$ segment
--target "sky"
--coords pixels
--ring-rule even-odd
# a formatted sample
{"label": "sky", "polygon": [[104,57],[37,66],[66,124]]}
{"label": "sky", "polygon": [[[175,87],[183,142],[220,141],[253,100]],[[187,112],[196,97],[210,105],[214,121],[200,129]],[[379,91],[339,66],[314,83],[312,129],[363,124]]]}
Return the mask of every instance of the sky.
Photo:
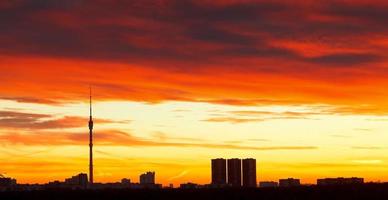
{"label": "sky", "polygon": [[384,0],[290,0],[256,0],[146,0],[140,1],[108,0],[11,0],[0,2],[0,173],[15,178],[21,183],[43,183],[55,180],[62,180],[78,173],[88,171],[88,115],[89,85],[93,91],[95,155],[95,182],[114,182],[126,177],[137,183],[139,174],[148,171],[156,171],[156,181],[163,184],[190,182],[205,184],[210,182],[210,158],[257,158],[259,182],[289,177],[300,178],[303,183],[314,183],[316,178],[346,176],[364,177],[368,181],[388,181],[388,102],[388,2]]}

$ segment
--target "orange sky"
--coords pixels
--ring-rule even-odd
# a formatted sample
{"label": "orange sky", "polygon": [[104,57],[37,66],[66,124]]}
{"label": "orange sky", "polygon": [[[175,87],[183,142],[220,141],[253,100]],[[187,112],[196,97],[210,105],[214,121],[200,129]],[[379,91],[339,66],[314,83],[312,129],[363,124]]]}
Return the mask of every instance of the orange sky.
{"label": "orange sky", "polygon": [[[21,0],[0,2],[0,138],[1,158],[7,160],[0,168],[0,172],[16,178],[22,182],[45,182],[70,176],[87,169],[87,126],[87,95],[89,84],[93,87],[96,109],[97,181],[116,181],[123,177],[129,177],[135,181],[141,172],[154,169],[163,184],[191,181],[209,183],[209,159],[216,157],[255,157],[259,163],[259,180],[270,180],[290,176],[300,177],[305,182],[314,182],[315,178],[330,176],[363,176],[370,180],[388,180],[382,173],[388,174],[386,167],[388,160],[385,156],[388,147],[380,142],[388,138],[385,133],[388,110],[387,31],[387,1],[276,1],[228,1],[187,0],[126,2],[118,1],[39,1]],[[291,157],[282,161],[285,154]]]}

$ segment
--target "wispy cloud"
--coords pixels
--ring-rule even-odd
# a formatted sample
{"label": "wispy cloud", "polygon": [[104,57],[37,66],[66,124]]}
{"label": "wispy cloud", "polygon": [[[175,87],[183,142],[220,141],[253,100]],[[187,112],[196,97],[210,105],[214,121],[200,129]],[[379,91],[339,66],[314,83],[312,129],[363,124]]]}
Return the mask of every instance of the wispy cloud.
{"label": "wispy cloud", "polygon": [[[97,132],[94,137],[96,145],[109,146],[126,146],[131,147],[135,146],[152,147],[166,147],[197,148],[229,149],[240,150],[254,150],[258,151],[275,150],[315,150],[319,148],[315,146],[250,146],[230,144],[199,142],[183,142],[163,141],[149,140],[142,138],[136,137],[124,132],[111,130]],[[88,141],[88,135],[84,133],[79,133],[47,132],[41,133],[28,133],[24,134],[12,133],[6,133],[0,134],[0,141],[5,144],[22,145],[43,145],[47,146],[60,145],[85,145]]]}
{"label": "wispy cloud", "polygon": [[381,150],[385,148],[378,146],[353,146],[350,148],[360,150]]}
{"label": "wispy cloud", "polygon": [[213,118],[209,118],[201,121],[210,122],[223,122],[240,123],[255,122],[259,122],[264,121],[264,119],[248,118],[242,118],[226,117],[217,117]]}
{"label": "wispy cloud", "polygon": [[[59,118],[54,117],[56,116],[46,114],[26,113],[22,112],[8,111],[0,111],[0,128],[5,129],[56,129],[73,128],[84,127],[86,122],[88,121],[88,118],[79,117],[71,116],[66,116]],[[122,123],[122,121],[116,121],[104,119],[95,119],[95,122],[100,123]]]}
{"label": "wispy cloud", "polygon": [[329,136],[332,136],[330,137],[339,138],[351,138],[354,136],[339,134],[333,134]]}
{"label": "wispy cloud", "polygon": [[5,100],[10,100],[22,103],[28,103],[45,104],[59,105],[62,103],[51,99],[47,99],[32,97],[17,97],[13,96],[13,97],[0,96],[0,99]]}
{"label": "wispy cloud", "polygon": [[292,164],[288,163],[271,163],[272,166],[275,166],[281,168],[287,168],[308,169],[333,169],[337,170],[352,169],[357,168],[361,169],[364,167],[369,167],[369,165],[372,165],[376,167],[388,167],[382,161],[378,160],[371,160],[365,159],[367,160],[350,160],[347,162],[335,162],[331,163],[319,162],[310,162],[312,163],[306,162]]}
{"label": "wispy cloud", "polygon": [[370,132],[374,130],[370,128],[357,128],[353,129],[353,130],[361,132]]}
{"label": "wispy cloud", "polygon": [[189,173],[189,170],[185,170],[183,171],[177,175],[172,177],[167,180],[169,181],[173,181],[173,180],[181,178],[185,176]]}
{"label": "wispy cloud", "polygon": [[371,165],[381,164],[384,162],[381,160],[373,160],[369,159],[367,160],[353,160],[352,162],[360,164]]}
{"label": "wispy cloud", "polygon": [[221,111],[215,111],[209,114],[215,117],[211,117],[202,121],[209,122],[222,122],[239,123],[260,122],[269,120],[273,120],[302,119],[314,119],[313,116],[321,114],[318,112],[307,112],[309,111],[301,112],[295,112],[291,111],[277,112],[266,111],[254,110],[237,110],[233,111],[229,111],[225,112]]}

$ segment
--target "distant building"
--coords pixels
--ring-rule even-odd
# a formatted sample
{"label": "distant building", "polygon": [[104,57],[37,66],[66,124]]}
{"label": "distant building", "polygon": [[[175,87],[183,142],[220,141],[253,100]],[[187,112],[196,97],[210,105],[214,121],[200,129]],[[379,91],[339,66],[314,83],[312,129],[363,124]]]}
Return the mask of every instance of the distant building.
{"label": "distant building", "polygon": [[45,188],[48,189],[57,189],[69,187],[68,183],[67,185],[63,182],[61,182],[57,180],[55,181],[50,182],[46,184],[45,183]]}
{"label": "distant building", "polygon": [[337,178],[332,178],[318,179],[317,181],[317,185],[321,186],[338,185],[349,185],[358,184],[362,184],[364,183],[364,179],[362,178],[353,177],[351,178],[346,178],[341,177]]}
{"label": "distant building", "polygon": [[146,172],[148,173],[141,174],[140,177],[140,184],[143,185],[150,185],[155,184],[155,172]]}
{"label": "distant building", "polygon": [[232,186],[233,187],[241,187],[241,159],[233,158],[235,159],[228,159],[227,162],[228,181],[228,184]]}
{"label": "distant building", "polygon": [[226,161],[227,160],[220,158],[216,159],[212,159],[211,161],[212,179],[212,184],[217,185],[224,185],[227,183],[226,174],[227,176]]}
{"label": "distant building", "polygon": [[249,159],[243,159],[242,164],[242,168],[243,168],[242,172],[243,176],[243,187],[257,187],[256,167],[256,160],[251,158],[247,158]]}
{"label": "distant building", "polygon": [[300,185],[300,181],[299,179],[289,178],[287,179],[280,179],[279,182],[279,186],[282,187],[291,187],[300,186],[301,184]]}
{"label": "distant building", "polygon": [[47,189],[47,184],[21,184],[17,184],[17,190],[20,191],[33,191]]}
{"label": "distant building", "polygon": [[6,177],[0,176],[0,190],[7,189],[9,189],[17,185],[17,183],[16,179],[14,179]]}
{"label": "distant building", "polygon": [[180,189],[197,189],[199,185],[194,183],[189,183],[191,182],[188,183],[180,184]]}
{"label": "distant building", "polygon": [[268,187],[278,187],[278,182],[270,181],[266,181],[264,182],[259,182],[259,187],[265,187],[263,188]]}
{"label": "distant building", "polygon": [[78,188],[86,188],[88,185],[88,175],[84,173],[81,173],[77,175],[67,179],[65,179],[65,183],[66,185]]}
{"label": "distant building", "polygon": [[121,184],[124,185],[125,185],[129,186],[131,184],[131,180],[126,178],[124,178],[121,180]]}

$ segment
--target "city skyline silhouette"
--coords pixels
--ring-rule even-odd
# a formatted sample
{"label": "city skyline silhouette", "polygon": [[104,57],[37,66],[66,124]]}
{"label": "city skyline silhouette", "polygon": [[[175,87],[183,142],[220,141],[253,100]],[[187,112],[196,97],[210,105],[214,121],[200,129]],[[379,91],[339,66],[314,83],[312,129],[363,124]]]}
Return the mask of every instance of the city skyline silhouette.
{"label": "city skyline silhouette", "polygon": [[[261,181],[258,185],[257,168],[256,159],[252,158],[241,159],[237,158],[223,159],[225,158],[218,158],[216,159],[211,159],[211,180],[207,187],[223,188],[226,187],[237,187],[254,188],[258,187],[297,186],[301,185],[300,179],[291,178],[283,179],[279,179],[279,183],[273,180],[269,181]],[[63,182],[56,180],[53,182],[48,182],[48,187],[53,187],[52,185],[64,184],[65,187],[69,186],[79,188],[89,189],[95,187],[93,176],[94,172],[93,145],[93,131],[94,125],[92,111],[92,86],[89,86],[89,119],[88,123],[89,135],[89,174],[82,173],[67,179]],[[340,177],[335,178],[331,177],[322,178],[316,180],[316,185],[322,185],[364,184],[364,178],[352,177],[348,178]],[[133,184],[138,184],[140,183],[140,187],[152,188],[162,188],[163,184],[156,184],[155,177],[155,172],[148,172],[140,175],[139,182]],[[139,187],[139,186],[127,185],[128,184],[132,184],[131,179],[124,177],[121,180],[121,186],[118,182],[114,183],[97,183],[102,187],[117,187],[119,188],[128,186],[135,188]],[[196,188],[200,186],[196,183],[188,182],[179,184],[184,188]],[[4,181],[13,181],[13,185],[17,183],[16,179],[12,179],[12,177],[5,177],[4,175],[0,174]],[[170,183],[168,188],[173,188],[174,186]],[[40,185],[46,187],[47,183]],[[112,186],[111,184],[119,184],[116,186]]]}
{"label": "city skyline silhouette", "polygon": [[43,189],[97,190],[112,189],[149,189],[208,190],[219,189],[242,195],[261,193],[265,196],[273,191],[315,195],[332,187],[346,194],[351,185],[363,191],[384,190],[388,181],[388,55],[388,1],[380,0],[285,1],[277,0],[141,0],[137,1],[69,0],[19,0],[0,2],[0,190],[23,191]]}

